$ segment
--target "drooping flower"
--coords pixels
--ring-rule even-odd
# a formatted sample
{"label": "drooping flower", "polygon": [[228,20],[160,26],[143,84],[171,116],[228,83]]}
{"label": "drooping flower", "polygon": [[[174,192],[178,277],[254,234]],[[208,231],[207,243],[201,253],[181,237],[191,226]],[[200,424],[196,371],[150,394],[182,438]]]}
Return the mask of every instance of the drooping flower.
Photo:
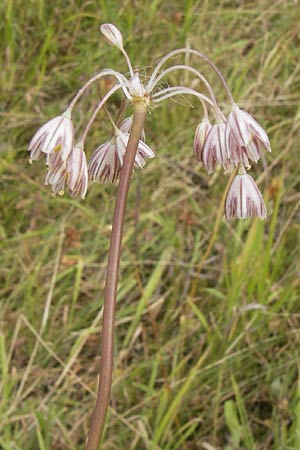
{"label": "drooping flower", "polygon": [[85,153],[83,149],[83,144],[79,143],[74,146],[65,166],[67,166],[68,178],[67,182],[68,184],[70,194],[73,198],[80,194],[81,198],[84,199],[87,191],[88,183],[88,170],[86,158]]}
{"label": "drooping flower", "polygon": [[64,162],[67,159],[73,147],[74,141],[74,127],[69,114],[65,112],[63,115],[55,117],[42,126],[35,134],[31,140],[28,149],[30,152],[30,160],[39,160],[43,153],[49,154],[58,151],[61,153],[61,157]]}
{"label": "drooping flower", "polygon": [[116,148],[116,144],[111,141],[107,141],[95,150],[90,159],[88,165],[88,170],[89,176],[92,181],[113,182],[118,178],[121,169],[121,165]]}
{"label": "drooping flower", "polygon": [[209,175],[215,170],[217,164],[222,165],[227,172],[230,166],[230,161],[227,152],[225,141],[225,128],[226,126],[224,122],[213,124],[207,136],[202,152],[202,162]]}
{"label": "drooping flower", "polygon": [[61,154],[58,152],[57,152],[47,155],[48,171],[45,180],[45,185],[51,185],[52,191],[53,193],[63,195],[67,178],[66,162],[61,160]]}
{"label": "drooping flower", "polygon": [[233,104],[226,126],[226,144],[229,155],[231,155],[232,143],[233,143],[232,138],[240,147],[244,148],[247,158],[256,162],[260,159],[261,150],[264,149],[271,152],[271,148],[268,136],[264,130],[252,116],[245,111],[240,109],[236,104]]}
{"label": "drooping flower", "polygon": [[[116,129],[114,137],[97,148],[92,155],[89,161],[88,166],[89,177],[92,181],[113,182],[117,179],[120,173],[129,137],[129,133],[123,132],[119,129]],[[135,159],[134,167],[143,168],[146,162],[144,158],[151,158],[155,157],[154,152],[140,139]],[[129,117],[123,127],[124,128],[130,126]]]}
{"label": "drooping flower", "polygon": [[264,220],[267,216],[267,213],[264,201],[260,192],[253,178],[247,174],[243,166],[241,165],[238,173],[235,177],[228,191],[225,202],[225,215],[227,219],[235,218],[244,219],[251,216],[257,216]]}
{"label": "drooping flower", "polygon": [[120,49],[123,49],[123,38],[122,34],[118,28],[115,25],[111,24],[102,24],[100,28],[100,30],[109,44],[116,47]]}
{"label": "drooping flower", "polygon": [[212,126],[208,119],[203,119],[202,121],[197,127],[195,132],[193,150],[194,148],[194,154],[197,160],[200,161],[202,160],[202,153],[208,134],[211,130]]}
{"label": "drooping flower", "polygon": [[234,166],[238,166],[241,162],[246,168],[250,168],[250,165],[249,160],[247,156],[247,152],[246,148],[241,146],[237,144],[233,137],[232,133],[228,136],[228,140],[230,151],[230,161]]}
{"label": "drooping flower", "polygon": [[[145,144],[141,139],[138,144],[135,160],[134,166],[136,167],[143,168],[146,163],[145,158],[154,158],[155,155],[151,148]],[[118,155],[121,165],[123,165],[123,161],[125,153],[129,138],[129,133],[117,132],[115,137],[116,147]]]}
{"label": "drooping flower", "polygon": [[[132,127],[133,121],[133,117],[131,116],[126,118],[120,123],[119,127],[120,131],[126,133],[130,133]],[[144,128],[141,133],[141,140],[144,141],[145,141],[145,135]]]}
{"label": "drooping flower", "polygon": [[49,155],[48,162],[49,167],[45,182],[46,185],[50,184],[54,193],[63,194],[66,185],[68,186],[70,195],[75,198],[79,193],[84,200],[86,194],[88,183],[88,174],[86,158],[82,144],[78,143],[73,148],[67,160],[68,161],[63,161],[60,154],[56,153]]}

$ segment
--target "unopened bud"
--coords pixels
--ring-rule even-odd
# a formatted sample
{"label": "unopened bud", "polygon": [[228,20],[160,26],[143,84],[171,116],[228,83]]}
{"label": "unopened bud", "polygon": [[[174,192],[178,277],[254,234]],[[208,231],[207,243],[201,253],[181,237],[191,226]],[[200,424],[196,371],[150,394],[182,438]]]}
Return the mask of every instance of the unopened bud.
{"label": "unopened bud", "polygon": [[115,25],[111,24],[105,24],[101,25],[100,30],[109,44],[116,47],[120,49],[123,49],[123,37],[120,31]]}

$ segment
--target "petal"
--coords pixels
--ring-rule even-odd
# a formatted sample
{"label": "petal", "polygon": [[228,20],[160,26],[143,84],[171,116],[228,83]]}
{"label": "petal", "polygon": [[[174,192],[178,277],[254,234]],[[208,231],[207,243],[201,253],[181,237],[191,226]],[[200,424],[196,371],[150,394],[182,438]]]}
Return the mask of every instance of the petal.
{"label": "petal", "polygon": [[58,116],[60,117],[57,117],[51,121],[51,125],[47,131],[47,135],[43,143],[42,147],[42,151],[45,153],[50,153],[55,150],[56,147],[61,144],[61,127],[63,123],[64,118],[62,116]]}
{"label": "petal", "polygon": [[197,127],[195,132],[194,141],[193,147],[195,156],[198,161],[201,161],[201,156],[208,134],[212,127],[212,125],[207,120],[203,120]]}
{"label": "petal", "polygon": [[202,156],[202,162],[209,175],[213,173],[215,169],[216,165],[215,146],[214,127],[212,127],[212,128],[208,134],[206,142],[203,149]]}
{"label": "petal", "polygon": [[62,132],[61,151],[63,160],[67,160],[68,157],[71,152],[74,145],[74,128],[73,124],[71,120],[65,117],[64,120]]}

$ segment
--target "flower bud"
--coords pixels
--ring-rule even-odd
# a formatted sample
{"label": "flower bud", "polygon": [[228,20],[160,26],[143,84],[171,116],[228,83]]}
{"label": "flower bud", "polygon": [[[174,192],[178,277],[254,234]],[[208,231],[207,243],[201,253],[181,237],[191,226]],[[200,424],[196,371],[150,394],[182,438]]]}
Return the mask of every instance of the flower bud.
{"label": "flower bud", "polygon": [[121,33],[117,27],[115,25],[111,24],[105,24],[101,25],[100,30],[104,36],[104,37],[109,44],[116,47],[120,49],[123,49],[123,37]]}

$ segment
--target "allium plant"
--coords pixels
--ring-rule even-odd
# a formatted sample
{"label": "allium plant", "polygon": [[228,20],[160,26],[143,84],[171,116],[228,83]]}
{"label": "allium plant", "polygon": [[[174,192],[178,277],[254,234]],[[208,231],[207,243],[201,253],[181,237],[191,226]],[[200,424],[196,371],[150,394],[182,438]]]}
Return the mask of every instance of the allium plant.
{"label": "allium plant", "polygon": [[[236,173],[228,190],[225,203],[225,215],[227,219],[235,218],[244,219],[250,216],[257,216],[262,219],[266,219],[266,208],[261,194],[253,178],[247,173],[251,163],[257,163],[263,151],[272,151],[267,134],[252,116],[238,107],[224,78],[214,63],[205,55],[197,50],[184,48],[170,52],[159,61],[145,85],[141,82],[138,71],[134,70],[128,55],[123,47],[123,36],[116,26],[109,24],[103,24],[100,29],[107,42],[121,51],[128,65],[129,75],[111,69],[105,68],[88,80],[76,94],[65,112],[49,121],[38,130],[29,144],[30,160],[37,160],[45,156],[48,170],[44,184],[51,185],[53,193],[62,195],[67,187],[71,196],[85,197],[89,181],[96,181],[112,183],[119,179],[115,205],[104,295],[101,366],[97,397],[85,450],[98,450],[101,440],[110,398],[112,381],[114,338],[115,308],[125,211],[131,176],[134,168],[143,168],[148,158],[152,158],[156,155],[145,142],[144,123],[148,111],[162,102],[179,95],[191,95],[200,101],[203,117],[196,129],[194,140],[194,154],[197,160],[201,161],[209,175],[220,165],[226,173]],[[115,83],[98,102],[86,126],[76,139],[71,116],[74,108],[79,100],[89,87],[104,77],[114,78]],[[226,115],[227,110],[221,109],[211,86],[202,73],[190,65],[180,64],[165,67],[175,55],[192,55],[208,65],[221,81],[229,101],[230,109],[228,117]],[[100,109],[104,109],[113,129],[112,136],[92,152],[87,162],[85,150],[85,141]],[[184,85],[165,87],[161,88],[160,82],[172,71],[189,71],[201,82],[205,89],[205,93]],[[123,100],[117,119],[114,121],[105,103],[118,91],[122,92]],[[133,117],[124,117],[128,104],[133,106]]]}

